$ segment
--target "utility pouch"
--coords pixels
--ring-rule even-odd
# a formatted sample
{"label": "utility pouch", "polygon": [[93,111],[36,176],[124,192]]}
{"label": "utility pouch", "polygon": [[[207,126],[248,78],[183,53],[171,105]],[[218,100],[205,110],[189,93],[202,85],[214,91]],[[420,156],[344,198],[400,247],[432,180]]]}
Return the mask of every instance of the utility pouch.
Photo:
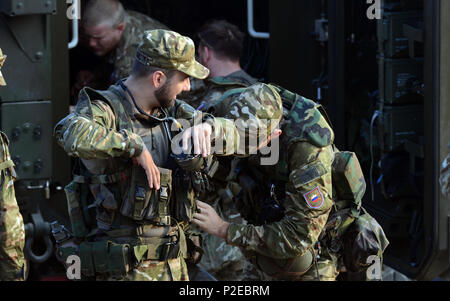
{"label": "utility pouch", "polygon": [[174,179],[176,187],[174,191],[174,195],[175,197],[171,207],[171,211],[175,219],[179,222],[191,222],[195,213],[197,208],[195,200],[196,198],[193,186],[192,180],[191,173],[178,169]]}
{"label": "utility pouch", "polygon": [[134,263],[131,262],[130,251],[130,246],[127,244],[118,244],[104,240],[106,241],[90,242],[83,242],[80,246],[80,252],[79,250],[81,265],[81,271],[83,275],[90,277],[95,276],[98,274],[107,274],[108,276],[121,277],[125,276],[130,269],[132,268]]}
{"label": "utility pouch", "polygon": [[167,169],[159,168],[160,174],[160,190],[152,194],[155,196],[151,200],[146,215],[146,219],[153,222],[158,225],[166,226],[170,226],[171,222],[170,218],[169,205],[171,199],[172,193],[172,171]]}
{"label": "utility pouch", "polygon": [[348,272],[353,273],[365,272],[372,263],[369,256],[375,256],[379,258],[381,265],[382,263],[383,253],[388,246],[389,242],[382,228],[376,220],[363,208],[361,214],[349,228],[344,235],[343,244],[344,242],[344,250],[343,255],[344,263]]}
{"label": "utility pouch", "polygon": [[125,191],[121,208],[120,210],[121,214],[134,220],[139,221],[148,220],[155,224],[164,225],[170,225],[169,211],[168,208],[171,197],[172,189],[172,171],[167,169],[159,168],[161,176],[161,187],[159,191],[149,188],[147,177],[143,168],[137,166],[133,166],[130,186]]}
{"label": "utility pouch", "polygon": [[332,167],[332,171],[333,185],[336,189],[337,197],[338,200],[345,200],[354,203],[359,211],[361,205],[361,201],[366,189],[366,184],[362,170],[355,153],[351,152],[336,152]]}

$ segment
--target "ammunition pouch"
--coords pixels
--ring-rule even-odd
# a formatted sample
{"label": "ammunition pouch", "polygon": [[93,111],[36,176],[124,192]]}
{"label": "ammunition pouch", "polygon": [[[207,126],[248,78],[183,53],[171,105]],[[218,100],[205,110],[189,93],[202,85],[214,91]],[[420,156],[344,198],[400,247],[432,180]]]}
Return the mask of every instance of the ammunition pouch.
{"label": "ammunition pouch", "polygon": [[[118,244],[108,240],[103,240],[95,242],[85,242],[81,243],[78,253],[81,261],[81,271],[84,276],[91,277],[102,275],[117,277],[124,277],[129,271],[138,266],[140,262],[149,260],[154,261],[165,261],[181,257],[186,257],[186,241],[184,233],[180,228],[180,235],[175,235],[163,237],[150,237],[140,238],[141,244],[135,246],[128,244]],[[62,257],[66,259],[69,254],[64,254]]]}
{"label": "ammunition pouch", "polygon": [[124,190],[124,194],[122,198],[122,203],[120,211],[123,216],[128,217],[136,221],[149,221],[153,224],[162,226],[171,225],[171,221],[169,209],[169,201],[171,200],[172,190],[172,171],[167,169],[159,168],[161,176],[161,187],[159,191],[149,188],[147,178],[144,169],[138,166],[132,166],[131,184]]}
{"label": "ammunition pouch", "polygon": [[126,244],[118,244],[105,240],[104,241],[92,242],[83,242],[80,246],[79,253],[81,264],[81,271],[84,276],[91,277],[101,274],[105,274],[109,276],[122,277],[124,276],[134,267],[135,263],[130,255],[130,245]]}

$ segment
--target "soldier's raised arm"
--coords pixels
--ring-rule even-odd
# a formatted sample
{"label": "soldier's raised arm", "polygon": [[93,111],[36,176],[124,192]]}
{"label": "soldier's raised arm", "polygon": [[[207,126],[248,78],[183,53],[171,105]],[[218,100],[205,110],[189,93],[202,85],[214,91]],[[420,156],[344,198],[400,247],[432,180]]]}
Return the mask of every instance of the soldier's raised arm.
{"label": "soldier's raised arm", "polygon": [[59,122],[54,129],[54,134],[60,146],[71,156],[78,157],[85,160],[94,159],[105,159],[117,157],[124,157],[131,158],[139,156],[143,150],[144,144],[141,137],[127,130],[115,131],[115,116],[110,106],[100,101],[93,101],[92,106],[86,105],[86,101],[82,90],[82,95],[74,113],[71,114]]}

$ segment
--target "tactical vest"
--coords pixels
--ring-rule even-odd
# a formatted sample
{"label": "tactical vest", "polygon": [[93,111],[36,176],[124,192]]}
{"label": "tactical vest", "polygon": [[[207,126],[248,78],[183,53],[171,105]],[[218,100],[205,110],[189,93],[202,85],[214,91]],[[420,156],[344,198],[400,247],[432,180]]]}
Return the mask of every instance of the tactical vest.
{"label": "tactical vest", "polygon": [[[127,269],[130,249],[137,261],[147,259],[163,261],[168,259],[187,256],[185,231],[197,208],[190,183],[179,183],[190,179],[184,176],[183,171],[174,165],[172,169],[159,168],[161,175],[161,189],[157,191],[149,188],[144,169],[129,159],[115,158],[114,172],[103,175],[93,174],[81,163],[72,182],[65,188],[73,235],[77,239],[86,241],[80,245],[80,257],[82,257],[82,275],[93,276],[97,273],[108,273],[112,275],[124,275]],[[108,91],[98,91],[88,88],[83,89],[75,113],[93,120],[91,100],[101,100],[108,104],[112,109],[116,118],[116,131],[125,130],[133,132],[132,122],[127,112],[131,109],[124,106],[131,105],[118,86],[112,86]],[[104,240],[95,243],[88,242],[94,233],[89,232],[101,224],[110,226],[111,230],[105,233],[111,240]],[[125,238],[126,244],[114,243]],[[93,198],[93,189],[96,193],[97,198]],[[107,258],[109,263],[104,267]]]}

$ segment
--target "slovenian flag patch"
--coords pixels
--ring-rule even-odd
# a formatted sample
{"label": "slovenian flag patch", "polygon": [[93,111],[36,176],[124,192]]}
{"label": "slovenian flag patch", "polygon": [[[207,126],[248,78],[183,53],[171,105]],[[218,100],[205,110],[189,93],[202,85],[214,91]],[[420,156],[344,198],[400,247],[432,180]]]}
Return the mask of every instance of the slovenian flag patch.
{"label": "slovenian flag patch", "polygon": [[319,209],[322,207],[324,200],[323,195],[319,188],[320,187],[317,187],[315,188],[309,192],[303,195],[307,203],[308,207],[309,207],[312,209]]}

